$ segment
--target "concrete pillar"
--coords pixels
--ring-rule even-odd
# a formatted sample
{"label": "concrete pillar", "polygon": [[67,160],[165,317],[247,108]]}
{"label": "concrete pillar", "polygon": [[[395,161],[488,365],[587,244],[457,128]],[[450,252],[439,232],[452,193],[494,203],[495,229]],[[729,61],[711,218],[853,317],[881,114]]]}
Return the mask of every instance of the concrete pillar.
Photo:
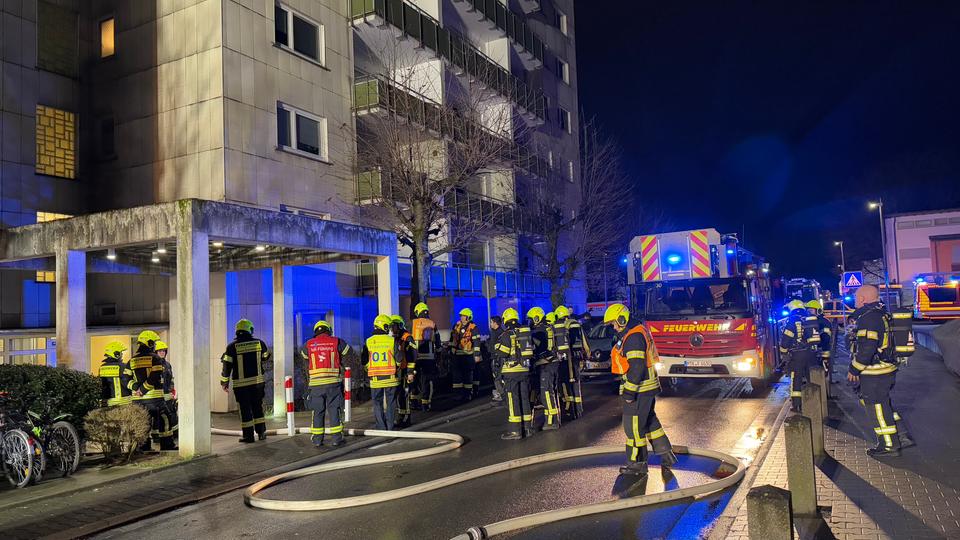
{"label": "concrete pillar", "polygon": [[171,318],[177,325],[172,330],[172,353],[182,360],[183,368],[177,378],[179,406],[179,447],[182,458],[211,453],[210,414],[211,393],[210,330],[209,250],[207,233],[195,230],[188,214],[179,226],[177,239],[176,312]]}
{"label": "concrete pillar", "polygon": [[286,406],[284,380],[286,376],[294,377],[294,356],[296,352],[296,344],[294,344],[294,322],[293,318],[292,267],[286,267],[281,264],[274,264],[272,271],[273,296],[272,300],[273,318],[273,379],[274,399],[273,416],[277,418],[286,416]]}
{"label": "concrete pillar", "polygon": [[803,416],[809,418],[811,423],[811,433],[813,453],[815,457],[823,457],[825,453],[824,441],[823,412],[821,402],[822,391],[820,385],[809,383],[802,386],[801,407]]}
{"label": "concrete pillar", "polygon": [[377,279],[378,310],[380,314],[385,314],[389,315],[398,313],[399,308],[398,275],[397,258],[395,254],[390,256],[378,257],[376,265]]}
{"label": "concrete pillar", "polygon": [[751,488],[747,495],[748,527],[749,539],[754,540],[793,540],[793,523],[790,491],[769,485],[765,485]]}
{"label": "concrete pillar", "polygon": [[87,335],[86,287],[86,253],[82,251],[68,250],[61,245],[56,248],[55,259],[56,283],[55,287],[56,297],[56,361],[58,366],[90,373],[90,363],[89,342]]}
{"label": "concrete pillar", "polygon": [[820,399],[822,415],[825,419],[829,414],[828,403],[827,399],[829,394],[830,388],[829,380],[824,369],[821,367],[812,367],[810,370],[810,382],[821,387]]}
{"label": "concrete pillar", "polygon": [[236,403],[232,392],[226,393],[222,391],[219,379],[222,366],[220,359],[229,341],[229,323],[227,317],[226,276],[225,272],[211,272],[209,276],[210,304],[210,346],[209,363],[211,371],[210,376],[210,405],[213,412],[223,413],[236,409]]}
{"label": "concrete pillar", "polygon": [[813,517],[817,515],[817,504],[815,470],[813,455],[810,418],[799,415],[792,415],[784,421],[784,428],[788,478],[788,486],[791,493],[792,506],[795,514],[799,516]]}

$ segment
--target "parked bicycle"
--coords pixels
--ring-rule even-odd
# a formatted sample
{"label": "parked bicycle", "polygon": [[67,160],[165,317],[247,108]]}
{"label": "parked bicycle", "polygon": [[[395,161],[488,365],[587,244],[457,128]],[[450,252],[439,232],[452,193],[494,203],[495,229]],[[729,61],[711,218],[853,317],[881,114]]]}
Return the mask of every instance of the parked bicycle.
{"label": "parked bicycle", "polygon": [[[64,477],[74,473],[79,465],[81,454],[81,441],[76,428],[68,421],[69,415],[60,415],[51,417],[31,411],[22,413],[20,408],[13,406],[8,396],[6,402],[0,404],[0,412],[6,419],[4,423],[12,427],[11,432],[20,432],[27,435],[27,447],[32,457],[25,483],[21,473],[23,467],[15,468],[15,478],[11,478],[11,483],[18,487],[22,487],[28,483],[40,482],[44,474],[56,473]],[[23,449],[20,434],[14,434],[12,439],[14,451],[12,455],[19,456]]]}
{"label": "parked bicycle", "polygon": [[34,466],[34,457],[39,449],[36,445],[33,437],[18,427],[9,413],[12,409],[10,405],[10,396],[5,392],[0,392],[0,466],[3,474],[14,487],[21,488],[26,486],[33,480]]}

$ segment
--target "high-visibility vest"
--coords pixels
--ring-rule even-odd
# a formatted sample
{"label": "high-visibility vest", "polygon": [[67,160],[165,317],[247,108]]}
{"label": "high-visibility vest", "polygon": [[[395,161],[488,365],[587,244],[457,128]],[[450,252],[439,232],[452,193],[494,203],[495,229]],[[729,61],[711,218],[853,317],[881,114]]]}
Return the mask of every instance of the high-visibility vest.
{"label": "high-visibility vest", "polygon": [[395,357],[395,339],[388,335],[379,334],[369,337],[366,341],[366,345],[369,355],[367,371],[371,381],[371,388],[378,388],[396,386],[399,382],[397,371],[398,366]]}
{"label": "high-visibility vest", "polygon": [[523,373],[528,372],[533,360],[534,352],[530,328],[525,325],[506,331],[510,338],[511,344],[510,357],[506,359],[502,368],[502,373]]}
{"label": "high-visibility vest", "polygon": [[474,334],[478,327],[471,321],[464,325],[460,322],[457,322],[452,332],[451,341],[456,349],[455,352],[467,354],[473,352],[473,342]]}
{"label": "high-visibility vest", "polygon": [[341,383],[341,358],[339,348],[340,339],[325,333],[306,341],[305,347],[308,359],[309,386],[316,386]]}
{"label": "high-visibility vest", "polygon": [[565,320],[552,325],[554,341],[553,339],[554,350],[558,353],[568,352],[570,349],[570,344],[569,329]]}
{"label": "high-visibility vest", "polygon": [[629,368],[629,363],[623,351],[623,346],[627,341],[628,337],[635,334],[642,334],[646,342],[645,359],[648,368],[652,368],[655,363],[659,360],[658,354],[651,335],[643,325],[638,324],[629,330],[611,351],[611,367],[612,373],[619,375],[625,374]]}
{"label": "high-visibility vest", "polygon": [[106,403],[107,406],[117,406],[131,403],[132,399],[128,388],[124,388],[122,384],[122,373],[126,369],[120,361],[109,359],[105,359],[99,370],[98,375],[101,380],[102,386],[102,398]]}
{"label": "high-visibility vest", "polygon": [[428,318],[415,318],[412,322],[412,333],[413,339],[418,350],[418,357],[421,359],[434,359],[434,343],[436,328],[435,322]]}

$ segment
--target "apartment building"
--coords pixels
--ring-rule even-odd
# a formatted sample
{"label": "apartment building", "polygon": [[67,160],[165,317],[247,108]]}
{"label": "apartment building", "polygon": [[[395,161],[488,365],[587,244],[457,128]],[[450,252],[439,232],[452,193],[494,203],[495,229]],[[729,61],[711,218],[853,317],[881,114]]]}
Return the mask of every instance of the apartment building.
{"label": "apartment building", "polygon": [[[439,103],[469,79],[473,64],[481,58],[499,82],[489,86],[538,160],[529,170],[495,171],[497,182],[481,178],[473,195],[514,206],[539,189],[575,191],[578,122],[572,0],[503,2],[360,0],[25,0],[2,3],[0,108],[0,357],[4,363],[29,362],[95,370],[104,341],[134,335],[142,328],[159,328],[169,335],[185,416],[196,419],[182,431],[184,454],[209,451],[204,412],[231,407],[210,376],[236,319],[247,316],[275,350],[275,386],[293,372],[293,348],[319,317],[332,321],[340,334],[356,345],[377,312],[399,312],[410,270],[389,227],[364,225],[355,159],[357,126],[363,115],[355,96],[364,76],[399,82],[401,71],[384,72],[369,43],[389,37],[400,47],[419,48],[418,60],[405,66],[404,78],[436,75],[443,82],[429,99]],[[549,290],[535,275],[519,239],[536,231],[511,228],[432,268],[439,315],[468,305],[485,314],[478,283],[486,274],[497,277],[496,310],[507,304],[545,302]],[[455,35],[457,55],[430,39]]]}

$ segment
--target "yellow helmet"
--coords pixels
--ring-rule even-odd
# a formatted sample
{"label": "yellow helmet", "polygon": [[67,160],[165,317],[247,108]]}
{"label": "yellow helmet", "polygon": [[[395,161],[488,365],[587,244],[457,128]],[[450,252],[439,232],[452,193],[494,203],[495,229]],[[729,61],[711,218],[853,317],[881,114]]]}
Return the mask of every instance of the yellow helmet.
{"label": "yellow helmet", "polygon": [[325,320],[320,320],[313,326],[314,333],[323,332],[332,333],[332,328],[329,323]]}
{"label": "yellow helmet", "polygon": [[502,317],[503,323],[507,323],[512,321],[515,322],[519,322],[519,314],[516,309],[512,308],[508,308],[503,312]]}
{"label": "yellow helmet", "polygon": [[425,313],[429,312],[429,308],[427,304],[422,301],[415,306],[413,310],[414,316],[418,317]]}
{"label": "yellow helmet", "polygon": [[162,341],[157,340],[155,343],[154,350],[157,351],[164,350],[168,350],[168,347],[166,343]]}
{"label": "yellow helmet", "polygon": [[618,303],[609,306],[605,311],[603,320],[604,324],[609,324],[615,322],[619,325],[624,326],[629,322],[630,316],[629,310],[625,305]]}
{"label": "yellow helmet", "polygon": [[823,309],[822,303],[818,300],[814,299],[807,302],[805,305],[806,308],[813,309],[819,311]]}
{"label": "yellow helmet", "polygon": [[391,318],[386,315],[378,315],[374,320],[373,325],[375,329],[378,329],[383,331],[387,331],[388,327],[392,324]]}
{"label": "yellow helmet", "polygon": [[557,316],[556,313],[551,311],[551,312],[546,313],[545,318],[548,324],[555,324],[557,320]]}
{"label": "yellow helmet", "polygon": [[533,321],[534,324],[538,324],[544,319],[545,315],[544,310],[537,306],[536,306],[527,311],[527,318]]}
{"label": "yellow helmet", "polygon": [[563,319],[568,318],[571,314],[570,309],[563,305],[559,305],[554,311],[558,319]]}
{"label": "yellow helmet", "polygon": [[235,324],[235,329],[237,332],[242,331],[253,334],[254,330],[254,325],[250,320],[246,319],[241,319]]}
{"label": "yellow helmet", "polygon": [[107,344],[105,348],[105,355],[109,357],[118,359],[122,357],[122,353],[128,349],[122,342],[118,341],[112,341]]}
{"label": "yellow helmet", "polygon": [[464,308],[459,311],[459,315],[462,316],[467,316],[469,320],[473,320],[473,313],[471,309],[469,308]]}
{"label": "yellow helmet", "polygon": [[797,299],[793,299],[785,305],[785,309],[789,312],[806,309],[802,301]]}
{"label": "yellow helmet", "polygon": [[155,332],[151,330],[144,330],[139,334],[137,339],[138,343],[150,347],[154,346],[156,341],[159,341],[159,335]]}
{"label": "yellow helmet", "polygon": [[405,322],[403,318],[401,316],[397,315],[393,315],[390,317],[392,325],[393,324],[397,324],[401,327],[399,328],[404,328],[405,326]]}

